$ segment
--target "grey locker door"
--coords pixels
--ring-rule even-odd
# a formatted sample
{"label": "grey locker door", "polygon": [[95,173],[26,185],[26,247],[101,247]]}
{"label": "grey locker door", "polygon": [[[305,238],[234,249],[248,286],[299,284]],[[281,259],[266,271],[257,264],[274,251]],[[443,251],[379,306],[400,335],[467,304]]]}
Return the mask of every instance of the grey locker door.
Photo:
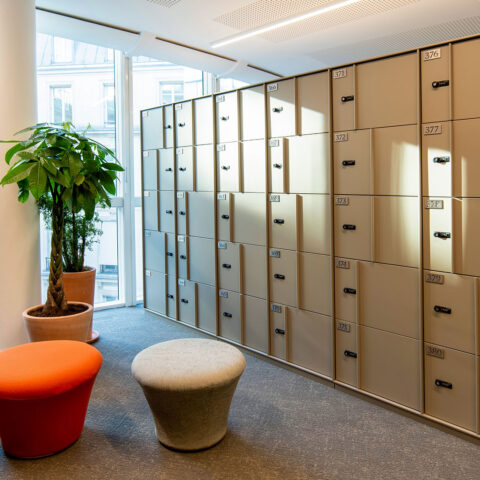
{"label": "grey locker door", "polygon": [[189,237],[182,235],[177,235],[177,251],[178,273],[178,277],[186,279],[190,279],[189,272],[189,264],[190,260],[189,255]]}
{"label": "grey locker door", "polygon": [[144,238],[145,262],[145,269],[152,270],[162,273],[166,273],[165,252],[166,241],[164,232],[152,231],[144,231]]}
{"label": "grey locker door", "polygon": [[269,312],[270,318],[270,354],[273,356],[283,360],[287,360],[286,329],[286,325],[287,307],[283,305],[271,303]]}
{"label": "grey locker door", "polygon": [[174,142],[174,124],[173,105],[168,105],[164,107],[164,129],[165,133],[164,142],[164,148],[173,148]]}
{"label": "grey locker door", "polygon": [[187,216],[188,220],[188,229],[189,235],[210,238],[214,238],[215,234],[215,197],[213,192],[192,192],[188,194],[188,212]]}
{"label": "grey locker door", "polygon": [[190,280],[210,285],[215,285],[215,241],[212,239],[196,237],[189,237],[189,268]]}
{"label": "grey locker door", "polygon": [[151,270],[145,270],[145,307],[157,313],[164,315],[166,314],[166,291],[165,274]]}
{"label": "grey locker door", "polygon": [[241,182],[243,192],[265,192],[266,186],[266,162],[265,141],[263,140],[258,140],[246,141],[241,144],[241,151],[240,164],[242,169]]}
{"label": "grey locker door", "polygon": [[196,284],[187,280],[182,279],[178,279],[177,284],[178,282],[178,319],[183,322],[196,327],[196,303],[197,291]]}
{"label": "grey locker door", "polygon": [[238,110],[238,94],[237,90],[232,92],[215,96],[216,112],[216,123],[217,143],[224,143],[238,141],[239,133]]}
{"label": "grey locker door", "polygon": [[261,193],[237,193],[232,195],[233,201],[233,217],[234,225],[233,229],[235,242],[259,245],[266,245],[266,209],[265,194]]}
{"label": "grey locker door", "polygon": [[216,289],[212,286],[201,284],[197,284],[197,306],[198,328],[202,329],[217,335],[216,295]]}
{"label": "grey locker door", "polygon": [[152,150],[162,148],[164,147],[164,134],[163,111],[163,107],[156,107],[158,108],[142,111],[142,142],[143,150]]}
{"label": "grey locker door", "polygon": [[243,317],[242,308],[242,297],[239,293],[231,292],[224,290],[219,290],[219,322],[220,336],[231,340],[238,343],[242,343],[242,321]]}
{"label": "grey locker door", "polygon": [[144,151],[143,154],[142,166],[143,168],[143,186],[144,190],[159,190],[158,171],[158,160],[157,151]]}
{"label": "grey locker door", "polygon": [[348,322],[336,320],[335,340],[336,346],[336,359],[335,363],[336,369],[336,380],[354,386],[358,386],[357,375],[358,352],[357,345],[357,325]]}
{"label": "grey locker door", "polygon": [[167,275],[167,301],[166,299],[167,307],[167,311],[166,315],[171,318],[176,319],[177,317],[177,279],[175,276]]}
{"label": "grey locker door", "polygon": [[241,140],[249,140],[265,138],[265,106],[264,85],[260,85],[255,87],[243,89],[239,91],[240,97],[241,123]]}
{"label": "grey locker door", "polygon": [[193,145],[193,129],[192,106],[192,101],[188,101],[175,104],[176,128],[175,126],[176,138],[176,145],[177,147]]}
{"label": "grey locker door", "polygon": [[166,234],[166,257],[167,275],[176,275],[176,238],[174,234],[168,233],[170,234]]}
{"label": "grey locker door", "polygon": [[329,76],[329,72],[326,71],[297,77],[298,94],[297,99],[297,104],[299,123],[299,133],[302,135],[316,133],[328,132],[330,128]]}
{"label": "grey locker door", "polygon": [[143,200],[144,222],[144,226],[145,230],[150,230],[154,231],[159,230],[159,219],[158,215],[159,203],[159,196],[158,191],[149,191],[145,190]]}
{"label": "grey locker door", "polygon": [[193,191],[195,186],[194,183],[195,178],[194,167],[194,151],[193,147],[178,147],[176,150],[176,184],[177,190],[184,191]]}
{"label": "grey locker door", "polygon": [[159,216],[160,228],[161,231],[171,233],[175,233],[175,218],[176,214],[175,209],[175,193],[172,191],[160,191],[160,212]]}
{"label": "grey locker door", "polygon": [[196,191],[207,191],[214,192],[215,164],[213,146],[214,145],[209,144],[205,145],[202,145],[195,147],[195,166],[194,170],[195,174],[195,187]]}
{"label": "grey locker door", "polygon": [[175,190],[175,172],[174,149],[172,148],[169,149],[165,149],[159,150],[158,164],[159,166],[159,190]]}
{"label": "grey locker door", "polygon": [[194,129],[195,145],[213,144],[213,98],[210,96],[194,100]]}
{"label": "grey locker door", "polygon": [[332,71],[332,94],[333,116],[333,130],[336,132],[347,130],[352,130],[356,128],[355,113],[356,106],[355,77],[355,70],[353,66],[337,69]]}
{"label": "grey locker door", "polygon": [[268,338],[269,334],[268,315],[268,309],[266,301],[263,299],[242,295],[244,311],[244,344],[249,347],[264,353],[268,353]]}

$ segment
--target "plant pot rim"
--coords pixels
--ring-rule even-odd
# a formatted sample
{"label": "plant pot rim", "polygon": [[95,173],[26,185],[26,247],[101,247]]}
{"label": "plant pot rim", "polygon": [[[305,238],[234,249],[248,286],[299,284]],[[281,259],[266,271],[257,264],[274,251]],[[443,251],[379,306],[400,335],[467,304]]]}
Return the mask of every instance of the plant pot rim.
{"label": "plant pot rim", "polygon": [[87,266],[85,266],[83,271],[77,272],[63,271],[64,276],[66,274],[70,275],[79,274],[90,274],[96,272],[96,268]]}
{"label": "plant pot rim", "polygon": [[71,301],[66,302],[71,305],[83,305],[87,307],[87,310],[70,315],[57,316],[41,317],[34,316],[29,313],[30,312],[38,309],[43,308],[44,304],[41,304],[27,308],[22,314],[24,318],[37,319],[42,319],[46,318],[51,319],[60,319],[68,317],[74,317],[78,316],[83,315],[93,310],[93,306],[87,303],[83,302]]}

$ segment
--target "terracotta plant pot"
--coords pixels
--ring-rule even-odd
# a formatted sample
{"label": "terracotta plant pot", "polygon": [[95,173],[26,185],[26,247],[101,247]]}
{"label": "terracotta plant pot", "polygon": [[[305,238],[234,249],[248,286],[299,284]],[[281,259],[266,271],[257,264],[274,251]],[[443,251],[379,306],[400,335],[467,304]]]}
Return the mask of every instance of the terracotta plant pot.
{"label": "terracotta plant pot", "polygon": [[87,341],[93,317],[93,309],[92,305],[81,302],[67,302],[70,304],[76,304],[83,305],[88,308],[84,311],[76,314],[58,317],[37,317],[30,315],[30,312],[40,309],[42,305],[31,307],[23,312],[23,316],[27,329],[29,337],[31,342],[54,340],[73,340],[85,342]]}

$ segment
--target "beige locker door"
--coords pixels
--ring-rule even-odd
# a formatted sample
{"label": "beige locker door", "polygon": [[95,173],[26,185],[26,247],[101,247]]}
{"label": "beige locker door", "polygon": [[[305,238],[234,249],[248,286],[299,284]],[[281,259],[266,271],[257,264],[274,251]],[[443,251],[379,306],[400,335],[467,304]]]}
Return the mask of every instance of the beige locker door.
{"label": "beige locker door", "polygon": [[232,143],[222,144],[217,145],[217,179],[218,183],[217,188],[221,191],[227,191],[236,192],[240,191],[240,179],[239,156],[240,144],[236,142]]}
{"label": "beige locker door", "polygon": [[479,250],[480,228],[480,198],[471,198],[457,199],[455,198],[451,200],[453,204],[454,232],[453,236],[454,242],[454,258],[455,272],[462,274],[480,276],[480,259]]}
{"label": "beige locker door", "polygon": [[336,351],[335,357],[336,375],[336,380],[357,387],[357,361],[358,356],[357,345],[357,326],[351,323],[337,320],[335,323],[336,327],[335,335]]}
{"label": "beige locker door", "polygon": [[270,308],[270,355],[283,360],[287,360],[286,337],[286,325],[287,307],[277,304],[270,303]]}
{"label": "beige locker door", "polygon": [[267,281],[267,250],[265,246],[250,245],[244,244],[240,246],[241,266],[241,292],[246,295],[266,299]]}
{"label": "beige locker door", "polygon": [[213,147],[214,146],[210,144],[195,147],[195,183],[196,191],[205,191],[212,192],[214,191],[215,161]]}
{"label": "beige locker door", "polygon": [[178,319],[183,322],[193,326],[197,325],[196,324],[196,284],[187,280],[182,279],[178,279]]}
{"label": "beige locker door", "polygon": [[442,348],[429,344],[425,344],[425,412],[429,415],[469,430],[476,431],[477,406],[476,401],[476,391],[475,356],[448,348]]}
{"label": "beige locker door", "polygon": [[236,292],[240,292],[241,275],[240,252],[240,244],[220,241],[217,245],[218,278],[218,284],[219,288]]}
{"label": "beige locker door", "polygon": [[195,177],[194,172],[194,152],[193,147],[180,147],[176,149],[176,166],[177,170],[176,181],[176,189],[182,191],[191,191],[195,189],[194,180]]}
{"label": "beige locker door", "polygon": [[159,202],[159,191],[150,191],[144,190],[143,204],[144,224],[144,229],[154,231],[159,230],[159,220],[158,216]]}
{"label": "beige locker door", "polygon": [[244,345],[267,354],[268,354],[268,338],[269,334],[268,309],[266,301],[262,299],[243,295],[242,298],[244,310]]}
{"label": "beige locker door", "polygon": [[157,151],[144,151],[143,154],[142,164],[143,182],[143,188],[146,190],[159,190],[159,185],[158,158]]}
{"label": "beige locker door", "polygon": [[215,285],[215,243],[213,239],[194,237],[189,237],[189,279],[193,281],[210,285]]}
{"label": "beige locker door", "polygon": [[371,197],[363,196],[335,196],[334,219],[334,223],[335,255],[350,258],[368,260],[372,260],[372,222],[371,217],[372,201]]}
{"label": "beige locker door", "polygon": [[269,265],[270,279],[269,283],[270,299],[272,302],[285,304],[291,306],[297,306],[297,252],[285,250],[269,249]]}
{"label": "beige locker door", "polygon": [[356,128],[355,115],[355,107],[356,103],[355,94],[355,72],[354,67],[350,66],[332,71],[332,94],[333,116],[333,130],[336,132],[346,130],[352,130]]}
{"label": "beige locker door", "polygon": [[177,278],[174,276],[167,275],[167,291],[166,310],[166,315],[170,318],[177,319]]}
{"label": "beige locker door", "polygon": [[201,98],[194,100],[194,141],[195,145],[213,144],[213,126],[214,122],[213,117],[213,99],[212,96]]}
{"label": "beige locker door", "polygon": [[375,233],[374,242],[374,260],[380,262],[413,267],[418,267],[420,262],[420,247],[421,249],[419,199],[415,197],[395,197],[379,196],[374,198],[374,229]]}
{"label": "beige locker door", "polygon": [[266,121],[265,114],[265,103],[264,84],[255,87],[243,89],[239,91],[240,98],[241,120],[241,141],[265,138],[265,125]]}
{"label": "beige locker door", "polygon": [[189,279],[189,238],[184,235],[177,235],[177,246],[178,268],[178,275],[180,278]]}
{"label": "beige locker door", "polygon": [[225,290],[219,290],[219,335],[224,338],[231,340],[237,343],[242,343],[242,306],[241,295],[238,293],[232,292]]}
{"label": "beige locker door", "polygon": [[360,375],[360,388],[410,408],[420,410],[420,361],[419,340],[359,325]]}
{"label": "beige locker door", "polygon": [[357,289],[359,291],[357,279],[357,265],[359,262],[341,258],[335,258],[335,315],[337,319],[357,323]]}
{"label": "beige locker door", "polygon": [[269,194],[269,206],[270,210],[269,215],[270,247],[288,249],[293,250],[297,250],[297,237],[298,233],[297,228],[298,195],[283,194],[285,195]]}
{"label": "beige locker door", "polygon": [[313,193],[326,194],[330,192],[330,134],[314,134],[316,135],[298,136],[290,138],[288,143],[289,149],[289,193]]}
{"label": "beige locker door", "polygon": [[374,162],[373,168],[374,178],[374,194],[381,195],[419,196],[420,192],[420,155],[417,125],[404,126],[376,129],[372,131],[373,156]]}
{"label": "beige locker door", "polygon": [[168,233],[170,234],[166,234],[166,250],[165,254],[166,258],[167,274],[175,276],[176,274],[176,238],[174,234]]}
{"label": "beige locker door", "polygon": [[451,122],[446,122],[442,123],[423,125],[422,154],[423,196],[452,196],[452,159],[450,142],[451,134]]}
{"label": "beige locker door", "polygon": [[142,111],[142,120],[141,124],[142,136],[142,146],[143,150],[154,150],[164,147],[163,108],[161,107],[151,109]]}
{"label": "beige locker door", "polygon": [[329,108],[330,104],[329,99],[329,72],[328,71],[297,77],[297,84],[298,94],[297,98],[299,122],[299,132],[301,135],[326,132],[330,131],[329,124],[330,115]]}
{"label": "beige locker door", "polygon": [[299,222],[297,219],[297,227],[299,230],[299,250],[314,253],[325,254],[329,255],[331,252],[331,217],[330,196],[318,194],[303,194],[298,196],[298,212]]}
{"label": "beige locker door", "polygon": [[238,94],[237,90],[232,92],[215,96],[216,108],[216,121],[217,143],[235,142],[239,140],[238,103]]}
{"label": "beige locker door", "polygon": [[217,333],[216,296],[216,291],[215,287],[201,284],[197,284],[197,318],[198,328],[209,332],[215,334]]}
{"label": "beige locker door", "polygon": [[298,253],[299,283],[300,281],[298,290],[299,294],[298,305],[302,309],[324,314],[325,315],[331,315],[331,257],[326,255],[322,255],[306,253]]}
{"label": "beige locker door", "polygon": [[238,193],[233,195],[233,239],[235,242],[259,245],[266,245],[266,203],[265,194],[261,193]]}
{"label": "beige locker door", "polygon": [[480,56],[480,39],[475,39],[464,42],[460,42],[453,44],[453,60],[452,64],[453,70],[453,120],[480,117],[480,92],[478,86],[478,79],[480,75],[480,66],[478,59]]}
{"label": "beige locker door", "polygon": [[446,198],[442,199],[429,197],[423,199],[423,258],[424,268],[429,270],[452,271],[453,267],[452,260],[453,253],[452,240],[453,215],[452,212],[452,199]]}
{"label": "beige locker door", "polygon": [[152,270],[162,273],[166,273],[165,254],[165,235],[163,232],[153,231],[144,231],[144,249],[145,269]]}
{"label": "beige locker door", "polygon": [[288,360],[292,363],[327,376],[332,377],[332,322],[331,317],[293,308],[288,311],[287,341],[288,345]]}
{"label": "beige locker door", "polygon": [[427,50],[421,51],[421,72],[422,84],[421,88],[422,100],[422,121],[426,123],[431,122],[445,121],[451,119],[450,102],[451,89],[450,68],[450,47],[447,45]]}
{"label": "beige locker door", "polygon": [[175,208],[175,193],[172,191],[160,191],[160,216],[159,214],[160,229],[161,231],[171,233],[175,233],[175,217],[176,213]]}
{"label": "beige locker door", "polygon": [[271,139],[268,141],[269,161],[269,181],[268,192],[284,193],[288,193],[288,183],[289,185],[288,174],[289,170],[288,165],[288,143],[289,139],[285,138],[280,138],[278,139]]}
{"label": "beige locker door", "polygon": [[241,182],[243,192],[265,192],[266,184],[266,162],[265,139],[258,140],[246,141],[241,144],[241,163],[242,169]]}
{"label": "beige locker door", "polygon": [[165,279],[166,275],[162,273],[146,269],[145,272],[145,307],[148,309],[160,314],[165,315],[166,311]]}
{"label": "beige locker door", "polygon": [[233,223],[232,215],[233,217],[233,202],[231,199],[232,194],[228,193],[217,193],[217,239],[224,241],[231,241],[233,237],[232,233]]}
{"label": "beige locker door", "polygon": [[419,76],[418,67],[418,58],[416,52],[360,64],[356,65],[357,110],[358,129],[413,124],[417,122],[417,85]]}
{"label": "beige locker door", "polygon": [[176,126],[175,130],[176,136],[176,146],[179,147],[185,146],[189,146],[193,145],[193,128],[192,105],[192,101],[183,102],[175,104],[175,108]]}
{"label": "beige locker door", "polygon": [[372,194],[371,177],[371,130],[360,130],[355,131],[335,133],[333,136],[334,166],[334,192],[337,194]]}
{"label": "beige locker door", "polygon": [[175,190],[175,172],[174,149],[172,148],[168,149],[163,149],[159,150],[159,190]]}
{"label": "beige locker door", "polygon": [[174,124],[173,105],[168,105],[164,107],[164,131],[165,129],[164,144],[165,148],[173,148],[174,144]]}
{"label": "beige locker door", "polygon": [[188,193],[184,192],[176,192],[177,204],[177,234],[184,235],[188,235]]}
{"label": "beige locker door", "polygon": [[210,238],[214,238],[215,234],[215,197],[213,192],[192,192],[188,194],[188,212],[187,216],[188,220],[188,229],[189,235]]}
{"label": "beige locker door", "polygon": [[419,335],[421,313],[420,312],[420,286],[418,269],[375,263],[358,262],[357,270],[359,290],[358,315],[358,323],[367,326],[418,339]]}
{"label": "beige locker door", "polygon": [[275,137],[292,136],[296,134],[296,118],[295,95],[295,78],[287,79],[278,82],[267,84],[267,108],[269,121],[268,124],[268,138]]}
{"label": "beige locker door", "polygon": [[424,289],[424,341],[475,354],[475,335],[476,313],[478,309],[476,297],[477,280],[471,277],[433,272],[426,272],[425,276]]}

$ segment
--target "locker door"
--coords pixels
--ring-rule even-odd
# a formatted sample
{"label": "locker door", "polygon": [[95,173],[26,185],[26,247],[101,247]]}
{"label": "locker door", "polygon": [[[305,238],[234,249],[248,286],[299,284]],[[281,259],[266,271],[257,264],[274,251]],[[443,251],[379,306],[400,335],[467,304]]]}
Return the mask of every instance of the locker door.
{"label": "locker door", "polygon": [[194,131],[195,145],[213,144],[213,99],[210,95],[209,97],[194,99]]}
{"label": "locker door", "polygon": [[176,136],[176,146],[179,147],[185,146],[189,146],[193,145],[193,129],[192,106],[192,101],[183,102],[175,104],[175,108],[176,126],[175,130]]}
{"label": "locker door", "polygon": [[448,348],[442,348],[429,344],[425,344],[425,412],[432,416],[472,431],[476,431],[476,418],[477,414],[476,393],[475,356]]}
{"label": "locker door", "polygon": [[165,275],[166,274],[147,269],[145,272],[145,307],[157,313],[164,315],[166,314]]}
{"label": "locker door", "polygon": [[285,338],[286,332],[286,323],[287,307],[277,304],[272,303],[270,306],[270,354],[274,357],[284,360],[288,359],[287,358],[286,340]]}
{"label": "locker door", "polygon": [[159,229],[164,232],[175,233],[175,195],[173,191],[160,191],[160,216],[159,214],[160,227]]}
{"label": "locker door", "polygon": [[266,233],[265,229],[266,221],[266,203],[265,194],[261,193],[239,193],[233,195],[233,219],[234,223],[233,230],[233,239],[235,242],[259,245],[266,245]]}
{"label": "locker door", "polygon": [[269,215],[270,246],[276,248],[281,248],[293,250],[297,250],[297,223],[298,199],[297,195],[283,194],[285,195],[269,194],[269,206],[270,210]]}
{"label": "locker door", "polygon": [[268,354],[268,338],[269,334],[268,315],[267,302],[263,299],[247,296],[242,296],[244,311],[244,344],[249,347]]}
{"label": "locker door", "polygon": [[313,193],[326,194],[330,192],[330,134],[314,134],[316,135],[300,136],[290,138],[288,143],[289,149],[289,193]]}
{"label": "locker door", "polygon": [[239,143],[235,142],[234,143],[222,144],[217,145],[217,169],[218,189],[221,191],[229,191],[236,192],[240,191],[240,180],[239,157]]}
{"label": "locker door", "polygon": [[334,163],[334,190],[336,194],[371,194],[371,130],[360,130],[347,132],[335,133],[333,137]]}
{"label": "locker door", "polygon": [[215,234],[215,213],[214,206],[215,198],[214,193],[206,192],[192,192],[188,194],[188,229],[189,235],[210,238],[214,238]]}
{"label": "locker door", "polygon": [[216,291],[215,287],[201,284],[197,284],[197,308],[198,328],[209,332],[215,334],[217,333],[216,296]]}
{"label": "locker door", "polygon": [[174,234],[166,234],[166,250],[165,254],[166,258],[167,274],[175,276],[176,274],[176,238]]}
{"label": "locker door", "polygon": [[299,271],[299,307],[303,309],[327,315],[331,315],[331,257],[326,255],[322,255],[306,253],[298,253]]}
{"label": "locker door", "polygon": [[299,231],[299,250],[313,253],[330,254],[331,248],[330,242],[331,240],[331,218],[330,199],[329,195],[311,194],[297,195],[299,205],[297,218],[300,217],[300,221],[296,221]]}
{"label": "locker door", "polygon": [[447,120],[451,119],[450,104],[451,87],[450,70],[450,47],[447,45],[432,49],[421,51],[422,105],[422,122],[435,122]]}
{"label": "locker door", "polygon": [[357,387],[357,360],[358,356],[357,345],[357,326],[347,322],[337,320],[335,323],[336,327],[335,337],[336,347],[335,363],[336,369],[336,380]]}
{"label": "locker door", "polygon": [[378,196],[374,198],[374,217],[375,221],[374,228],[375,233],[374,246],[375,261],[413,267],[419,267],[421,242],[420,235],[419,202],[418,198],[412,197]]}
{"label": "locker door", "polygon": [[357,129],[413,124],[417,122],[417,106],[418,58],[416,52],[356,65],[357,79],[357,118],[358,122]]}
{"label": "locker door", "polygon": [[218,242],[217,248],[218,274],[218,282],[219,288],[236,292],[240,292],[241,271],[240,258],[240,245],[238,244],[227,242]]}
{"label": "locker door", "polygon": [[190,280],[210,285],[215,285],[215,243],[213,239],[202,238],[198,237],[189,237],[189,268]]}
{"label": "locker door", "polygon": [[269,285],[271,301],[277,303],[281,302],[291,306],[297,306],[297,252],[285,250],[269,249],[270,280]]}
{"label": "locker door", "polygon": [[454,239],[455,271],[462,274],[480,276],[480,259],[479,250],[480,228],[480,198],[465,198],[463,199],[452,199],[453,206],[454,228],[453,241]]}
{"label": "locker door", "polygon": [[363,326],[359,326],[360,366],[360,388],[413,409],[420,410],[420,357],[418,340]]}
{"label": "locker door", "polygon": [[143,200],[144,226],[144,230],[150,230],[154,231],[159,230],[159,220],[158,216],[159,200],[159,191],[149,191],[145,190]]}
{"label": "locker door", "polygon": [[159,189],[158,174],[158,164],[157,151],[144,151],[143,154],[142,168],[143,170],[143,188],[146,190],[155,190]]}
{"label": "locker door", "polygon": [[332,94],[333,116],[333,130],[336,132],[346,130],[352,130],[356,128],[355,121],[355,72],[354,67],[350,66],[332,71]]}
{"label": "locker door", "polygon": [[267,84],[267,108],[269,121],[268,124],[268,137],[275,137],[292,136],[296,134],[296,118],[295,95],[295,80],[294,78],[273,83]]}
{"label": "locker door", "polygon": [[210,145],[203,145],[195,147],[195,183],[196,191],[205,191],[214,192],[214,175],[215,163],[213,145],[209,144]]}
{"label": "locker door", "polygon": [[278,139],[271,139],[268,141],[269,161],[269,192],[288,193],[288,187],[289,183],[288,178],[288,174],[289,170],[288,165],[288,138],[280,138]]}
{"label": "locker door", "polygon": [[170,318],[177,319],[177,280],[175,276],[167,275],[167,291],[166,310],[166,315]]}
{"label": "locker door", "polygon": [[183,235],[188,235],[188,194],[185,192],[176,192],[177,204],[177,233]]}
{"label": "locker door", "polygon": [[257,297],[264,299],[266,298],[267,280],[267,249],[263,246],[242,244],[240,248],[241,264],[241,292],[246,295]]}
{"label": "locker door", "polygon": [[232,214],[233,216],[233,202],[231,199],[232,194],[228,193],[217,193],[217,239],[224,241],[230,241],[233,237],[232,233],[233,223]]}
{"label": "locker door", "polygon": [[219,335],[237,343],[242,343],[242,307],[241,296],[239,293],[231,292],[224,290],[219,290],[219,328],[220,330]]}
{"label": "locker door", "polygon": [[153,150],[165,147],[164,146],[163,109],[161,106],[156,108],[142,111],[142,122],[141,126],[142,134],[142,146],[143,150]]}
{"label": "locker door", "polygon": [[174,140],[173,131],[174,133],[174,122],[173,109],[173,105],[168,105],[164,107],[164,129],[165,133],[164,138],[164,148],[173,148]]}
{"label": "locker door", "polygon": [[163,232],[153,231],[144,231],[144,247],[145,269],[152,270],[162,273],[166,273],[165,254],[165,235]]}
{"label": "locker door", "polygon": [[171,147],[170,149],[165,149],[159,150],[159,182],[160,190],[174,190],[175,188],[174,175],[175,177],[174,155],[174,151]]}
{"label": "locker door", "polygon": [[216,106],[216,121],[217,143],[233,142],[238,141],[239,136],[238,107],[238,91],[234,91],[229,93],[215,96]]}
{"label": "locker door", "polygon": [[264,85],[260,85],[255,87],[243,89],[239,91],[240,97],[241,121],[241,139],[245,141],[246,140],[258,139],[265,138],[265,125],[266,121],[265,116],[265,102]]}
{"label": "locker door", "polygon": [[241,144],[242,185],[243,189],[243,192],[265,192],[266,184],[265,174],[266,172],[266,163],[265,140],[258,140],[246,141]]}
{"label": "locker door", "polygon": [[359,262],[349,260],[340,258],[335,258],[335,314],[337,319],[341,320],[345,320],[349,322],[357,322],[357,294],[360,295],[357,277],[357,266]]}
{"label": "locker door", "polygon": [[178,266],[178,275],[180,278],[189,279],[189,238],[184,235],[177,235],[177,244]]}
{"label": "locker door", "polygon": [[193,326],[197,325],[196,324],[196,284],[187,280],[182,279],[178,279],[178,310],[178,319],[183,322]]}
{"label": "locker door", "polygon": [[371,197],[361,196],[335,196],[334,218],[335,228],[335,254],[343,257],[367,260],[372,260],[371,232],[372,228],[371,221],[371,206],[372,202]]}
{"label": "locker door", "polygon": [[327,71],[318,73],[297,77],[299,122],[299,131],[301,135],[326,132],[330,131],[329,124],[330,113],[329,110],[329,73]]}
{"label": "locker door", "polygon": [[195,175],[194,174],[194,168],[193,147],[180,147],[176,149],[176,163],[177,169],[176,182],[176,186],[177,190],[184,191],[191,191],[195,189],[194,182]]}

